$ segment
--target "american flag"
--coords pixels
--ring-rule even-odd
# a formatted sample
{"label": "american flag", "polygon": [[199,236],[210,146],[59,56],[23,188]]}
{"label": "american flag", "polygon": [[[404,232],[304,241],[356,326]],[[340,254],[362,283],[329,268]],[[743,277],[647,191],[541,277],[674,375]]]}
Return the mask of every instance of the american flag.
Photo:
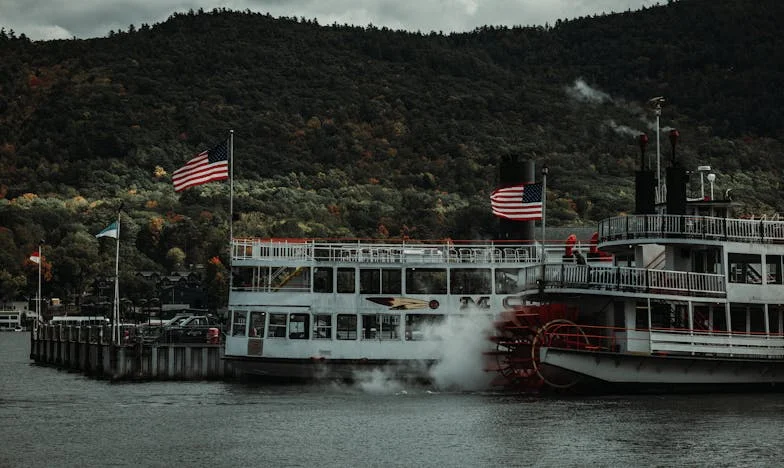
{"label": "american flag", "polygon": [[491,203],[493,214],[500,217],[512,220],[521,221],[539,220],[542,219],[542,183],[531,183],[529,184],[522,184],[496,189],[491,196]]}
{"label": "american flag", "polygon": [[225,180],[229,178],[229,167],[227,142],[225,141],[212,148],[199,154],[173,173],[172,179],[175,191],[178,192],[188,188],[210,182]]}

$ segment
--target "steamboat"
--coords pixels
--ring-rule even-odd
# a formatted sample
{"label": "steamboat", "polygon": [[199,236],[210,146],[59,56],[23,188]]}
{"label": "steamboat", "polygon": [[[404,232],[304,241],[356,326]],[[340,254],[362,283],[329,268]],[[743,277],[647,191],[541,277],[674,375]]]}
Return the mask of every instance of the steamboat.
{"label": "steamboat", "polygon": [[[718,199],[713,196],[713,175],[709,175],[710,195],[687,197],[690,174],[675,159],[676,130],[671,133],[672,161],[661,184],[659,173],[645,167],[645,135],[640,138],[641,164],[636,174],[635,214],[601,220],[593,237],[583,244],[571,236],[562,242],[545,242],[544,215],[540,242],[509,239],[535,239],[533,223],[501,219],[498,240],[479,242],[427,242],[321,241],[306,239],[232,239],[233,278],[229,302],[231,325],[226,337],[225,357],[245,372],[275,378],[350,378],[357,369],[387,367],[402,376],[426,376],[429,368],[443,358],[445,337],[431,331],[452,318],[486,317],[493,326],[484,351],[487,370],[497,374],[494,383],[522,391],[671,392],[778,389],[784,382],[784,227],[783,221],[733,217],[737,206],[728,193]],[[507,182],[533,179],[533,164],[510,161],[500,171]]]}

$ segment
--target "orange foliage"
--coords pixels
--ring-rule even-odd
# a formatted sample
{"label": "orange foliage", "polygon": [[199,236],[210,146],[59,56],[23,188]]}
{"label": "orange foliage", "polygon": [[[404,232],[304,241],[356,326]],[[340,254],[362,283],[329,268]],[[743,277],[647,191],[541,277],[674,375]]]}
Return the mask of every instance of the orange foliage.
{"label": "orange foliage", "polygon": [[164,219],[161,217],[154,217],[150,219],[149,225],[149,229],[151,233],[154,243],[157,244],[160,238],[160,235],[164,225]]}
{"label": "orange foliage", "polygon": [[157,207],[158,206],[158,202],[155,200],[149,200],[145,203],[145,207],[148,209],[153,209]]}
{"label": "orange foliage", "polygon": [[327,206],[327,208],[330,214],[334,216],[340,216],[340,209],[337,205],[333,204],[331,204]]}
{"label": "orange foliage", "polygon": [[214,265],[217,266],[221,266],[222,264],[222,263],[219,257],[215,256],[211,258],[210,257],[209,263]]}
{"label": "orange foliage", "polygon": [[369,178],[369,183],[373,185],[375,185],[379,184],[379,179],[374,177],[370,177],[372,178]]}

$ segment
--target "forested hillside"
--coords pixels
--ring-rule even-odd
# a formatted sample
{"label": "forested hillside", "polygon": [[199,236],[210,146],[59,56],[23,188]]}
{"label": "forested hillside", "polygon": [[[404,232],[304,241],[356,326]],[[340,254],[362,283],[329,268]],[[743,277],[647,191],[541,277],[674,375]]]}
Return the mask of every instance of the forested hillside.
{"label": "forested hillside", "polygon": [[[486,27],[460,34],[401,32],[371,26],[321,25],[312,20],[228,11],[176,13],[165,23],[112,32],[102,39],[31,42],[19,32],[0,32],[0,298],[32,297],[37,282],[35,265],[27,260],[42,239],[46,258],[44,294],[78,302],[100,277],[113,275],[114,243],[93,236],[114,220],[123,203],[121,246],[123,292],[132,302],[149,295],[149,286],[134,273],[144,270],[169,271],[203,267],[205,281],[213,290],[210,307],[221,306],[226,276],[229,192],[227,183],[213,183],[175,194],[170,174],[196,153],[208,149],[234,131],[234,235],[241,236],[437,238],[493,238],[497,224],[489,210],[489,194],[498,182],[498,159],[509,155],[549,165],[547,225],[592,225],[600,218],[633,210],[633,172],[640,163],[634,136],[645,130],[654,141],[654,116],[644,103],[653,96],[666,96],[661,125],[681,131],[678,156],[687,167],[713,166],[718,194],[730,188],[749,214],[784,212],[781,160],[784,113],[784,56],[776,22],[784,13],[784,3],[778,1],[684,0],[639,11],[559,22],[545,27]],[[670,158],[666,135],[661,150]]]}

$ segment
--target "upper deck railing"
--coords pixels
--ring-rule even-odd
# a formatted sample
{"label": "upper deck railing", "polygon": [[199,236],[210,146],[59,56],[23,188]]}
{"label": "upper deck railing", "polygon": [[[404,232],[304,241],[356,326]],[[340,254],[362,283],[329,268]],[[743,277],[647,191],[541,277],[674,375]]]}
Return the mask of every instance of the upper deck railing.
{"label": "upper deck railing", "polygon": [[[544,270],[541,265],[527,267],[519,273],[522,282],[530,287],[542,286],[546,289],[576,289],[593,290],[597,289],[650,294],[714,297],[726,297],[725,279],[724,275],[703,273],[615,266],[581,265],[562,263],[549,263],[544,265]],[[544,271],[544,284],[538,284]]]}
{"label": "upper deck railing", "polygon": [[488,242],[484,243],[460,244],[450,242],[438,243],[433,242],[423,243],[408,242],[394,243],[383,243],[364,240],[351,242],[327,242],[312,240],[233,239],[233,260],[304,261],[332,261],[364,263],[538,263],[541,248],[533,244],[512,244]]}
{"label": "upper deck railing", "polygon": [[675,215],[631,215],[604,219],[599,224],[599,243],[620,240],[652,238],[687,238],[711,240],[756,243],[784,242],[784,221],[775,221]]}

